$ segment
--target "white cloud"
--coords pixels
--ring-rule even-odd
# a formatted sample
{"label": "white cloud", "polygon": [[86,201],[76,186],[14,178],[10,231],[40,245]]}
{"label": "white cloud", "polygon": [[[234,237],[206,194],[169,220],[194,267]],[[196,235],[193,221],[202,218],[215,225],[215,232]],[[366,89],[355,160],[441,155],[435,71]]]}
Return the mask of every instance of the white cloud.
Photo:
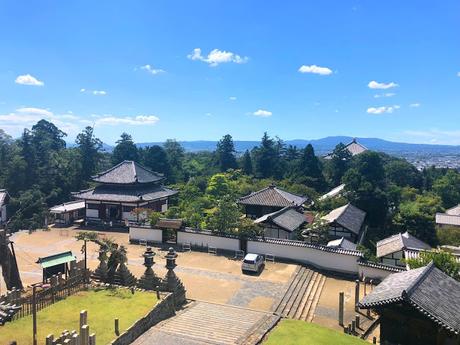
{"label": "white cloud", "polygon": [[156,74],[164,73],[165,71],[161,69],[156,69],[152,66],[148,64],[145,65],[140,67],[140,69],[144,70],[153,75],[158,75]]}
{"label": "white cloud", "polygon": [[262,117],[268,117],[272,116],[272,112],[266,110],[260,109],[256,111],[252,114],[255,116]]}
{"label": "white cloud", "polygon": [[460,72],[457,72],[457,76],[460,77]]}
{"label": "white cloud", "polygon": [[233,96],[229,97],[229,100],[234,101],[238,100],[237,99],[237,97]]}
{"label": "white cloud", "polygon": [[188,54],[187,57],[188,58],[195,61],[201,61],[207,63],[211,66],[214,67],[222,63],[230,63],[230,62],[239,64],[246,63],[249,58],[247,57],[243,57],[232,52],[224,51],[217,49],[212,50],[207,56],[203,56],[200,48],[195,48],[192,53]]}
{"label": "white cloud", "polygon": [[396,110],[400,108],[400,106],[399,105],[396,105],[392,106],[387,106],[375,107],[371,107],[367,109],[367,113],[372,114],[379,114],[388,113],[392,113]]}
{"label": "white cloud", "polygon": [[[439,144],[452,145],[460,145],[460,130],[442,130],[435,128],[431,129],[425,130],[408,130],[403,132],[404,138],[408,141],[420,142],[420,140],[427,142]],[[415,137],[415,140],[411,139]]]}
{"label": "white cloud", "polygon": [[396,93],[395,93],[384,93],[380,94],[375,94],[374,97],[375,98],[392,97],[396,95]]}
{"label": "white cloud", "polygon": [[412,107],[419,107],[422,105],[419,103],[413,103],[408,106]]}
{"label": "white cloud", "polygon": [[44,86],[44,82],[39,80],[33,76],[29,74],[24,74],[26,75],[20,75],[15,79],[15,83],[23,85],[40,86]]}
{"label": "white cloud", "polygon": [[27,114],[31,114],[41,116],[50,117],[54,114],[47,109],[38,108],[30,107],[23,107],[21,108],[16,109],[16,112]]}
{"label": "white cloud", "polygon": [[297,70],[301,73],[309,73],[323,75],[329,75],[333,73],[333,72],[330,68],[326,67],[321,67],[316,65],[312,65],[306,66],[308,65],[303,65]]}
{"label": "white cloud", "polygon": [[371,89],[388,89],[393,88],[399,86],[397,83],[392,82],[386,83],[382,83],[374,81],[372,81],[368,83],[368,87]]}
{"label": "white cloud", "polygon": [[106,91],[102,90],[93,90],[92,93],[94,95],[106,95],[107,93]]}
{"label": "white cloud", "polygon": [[156,124],[159,120],[158,116],[150,115],[145,115],[131,116],[119,117],[112,115],[106,115],[101,117],[100,117],[95,120],[95,124],[98,126],[103,125],[152,125]]}
{"label": "white cloud", "polygon": [[81,92],[83,93],[87,90],[85,88],[81,88],[80,91]]}

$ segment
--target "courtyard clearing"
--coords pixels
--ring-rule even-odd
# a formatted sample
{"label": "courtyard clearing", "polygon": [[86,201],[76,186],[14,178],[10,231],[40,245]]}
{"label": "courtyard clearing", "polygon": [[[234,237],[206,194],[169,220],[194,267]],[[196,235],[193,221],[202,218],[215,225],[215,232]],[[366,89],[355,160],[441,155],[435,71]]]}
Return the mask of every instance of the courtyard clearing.
{"label": "courtyard clearing", "polygon": [[[278,300],[285,290],[285,286],[298,265],[281,263],[267,263],[266,268],[259,276],[241,274],[241,261],[225,256],[193,251],[179,254],[175,271],[186,287],[188,298],[216,303],[228,304],[265,311],[269,311],[273,303]],[[66,229],[52,229],[48,231],[37,231],[30,234],[25,231],[15,233],[12,237],[14,243],[22,280],[26,286],[41,280],[42,272],[41,267],[35,263],[38,258],[67,250],[71,250],[78,260],[84,259],[81,250],[83,243],[75,239],[78,230],[71,228]],[[145,246],[129,244],[128,233],[108,232],[99,232],[104,237],[111,239],[127,248],[129,269],[138,277],[142,275],[145,269],[142,255],[145,250]],[[152,267],[157,275],[164,276],[166,272],[165,265],[165,256],[167,252],[163,249],[154,246],[156,264]],[[98,264],[98,245],[88,242],[88,265],[90,269],[95,269]],[[0,291],[6,291],[3,284]]]}
{"label": "courtyard clearing", "polygon": [[[96,290],[83,291],[71,296],[48,307],[37,313],[38,339],[38,344],[44,344],[47,334],[59,335],[64,330],[79,330],[79,315],[81,310],[87,310],[90,333],[96,333],[98,343],[107,344],[116,338],[114,331],[114,319],[119,318],[121,334],[137,320],[149,312],[157,302],[155,293],[136,291],[134,295],[127,289],[94,289]],[[32,345],[32,315],[8,323],[0,328],[0,344],[9,344],[11,340],[15,339],[19,345]]]}

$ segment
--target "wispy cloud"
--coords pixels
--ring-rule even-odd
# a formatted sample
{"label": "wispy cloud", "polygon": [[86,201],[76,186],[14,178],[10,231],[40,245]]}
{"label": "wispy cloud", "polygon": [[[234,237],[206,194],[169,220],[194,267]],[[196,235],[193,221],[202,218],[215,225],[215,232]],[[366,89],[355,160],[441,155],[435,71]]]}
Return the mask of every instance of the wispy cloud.
{"label": "wispy cloud", "polygon": [[152,66],[148,64],[145,65],[140,67],[140,69],[146,71],[151,74],[154,75],[160,74],[166,72],[162,69],[159,69],[155,68]]}
{"label": "wispy cloud", "polygon": [[458,73],[457,71],[457,76],[460,77],[460,70]]}
{"label": "wispy cloud", "polygon": [[103,96],[107,95],[107,92],[104,90],[91,90],[83,88],[81,88],[80,91],[82,93],[88,93],[92,94],[96,96]]}
{"label": "wispy cloud", "polygon": [[419,107],[422,105],[419,103],[411,103],[409,106],[414,108]]}
{"label": "wispy cloud", "polygon": [[272,112],[266,110],[260,109],[254,112],[253,113],[254,116],[263,117],[268,117],[272,116]]}
{"label": "wispy cloud", "polygon": [[333,72],[330,68],[326,67],[323,67],[315,65],[303,65],[297,70],[301,73],[308,73],[322,75],[329,75],[333,73]]}
{"label": "wispy cloud", "polygon": [[241,56],[232,52],[224,51],[217,49],[212,50],[207,56],[203,56],[202,53],[201,48],[195,48],[192,53],[188,54],[187,57],[188,59],[196,61],[201,61],[207,63],[213,67],[217,66],[222,63],[231,63],[242,64],[247,62],[249,58],[244,56]]}
{"label": "wispy cloud", "polygon": [[380,94],[376,94],[375,93],[374,98],[377,98],[392,97],[396,95],[396,93],[384,93]]}
{"label": "wispy cloud", "polygon": [[229,100],[234,101],[238,100],[237,99],[237,97],[233,96],[229,97]]}
{"label": "wispy cloud", "polygon": [[44,82],[39,80],[33,76],[29,74],[24,74],[26,75],[20,75],[15,79],[15,83],[23,85],[38,86],[44,86]]}
{"label": "wispy cloud", "polygon": [[[418,141],[422,140],[426,142],[438,144],[455,145],[460,145],[460,130],[442,130],[434,128],[435,129],[423,130],[408,130],[403,132],[404,138],[409,141]],[[411,138],[415,139],[417,140],[411,140]]]}
{"label": "wispy cloud", "polygon": [[396,82],[383,83],[375,81],[371,81],[368,83],[368,87],[371,89],[388,89],[393,88],[399,86]]}
{"label": "wispy cloud", "polygon": [[143,125],[152,125],[156,124],[159,120],[158,116],[152,115],[148,115],[128,116],[120,117],[112,115],[103,115],[95,120],[95,126],[108,125],[114,125],[112,126],[121,125],[132,125],[136,126]]}
{"label": "wispy cloud", "polygon": [[371,107],[367,109],[367,113],[372,114],[377,114],[375,115],[386,113],[392,113],[396,110],[400,108],[400,106],[399,105],[395,105],[393,106],[385,106],[375,107]]}

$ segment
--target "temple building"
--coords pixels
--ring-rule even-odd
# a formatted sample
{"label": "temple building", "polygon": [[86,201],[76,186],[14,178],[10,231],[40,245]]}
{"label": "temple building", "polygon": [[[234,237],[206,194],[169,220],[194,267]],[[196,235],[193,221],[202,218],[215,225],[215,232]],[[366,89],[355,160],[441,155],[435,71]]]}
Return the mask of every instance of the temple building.
{"label": "temple building", "polygon": [[99,173],[91,179],[99,185],[94,188],[74,193],[74,198],[85,201],[85,220],[86,224],[108,224],[111,226],[124,226],[129,221],[140,221],[144,220],[147,214],[144,210],[147,209],[159,212],[165,212],[168,208],[169,198],[177,193],[177,191],[164,187],[163,184],[165,177],[161,174],[152,171],[133,161],[124,161],[106,171]]}
{"label": "temple building", "polygon": [[[346,145],[345,144],[344,150],[348,150],[352,157],[353,156],[354,156],[362,153],[369,150],[365,147],[365,146],[359,143],[355,137],[351,142]],[[327,159],[332,159],[333,155],[333,153],[330,153],[323,158]]]}
{"label": "temple building", "polygon": [[384,264],[401,267],[406,267],[404,260],[412,257],[414,252],[417,253],[424,250],[431,250],[430,246],[407,232],[403,233],[399,233],[384,239],[377,242],[376,247],[377,251],[376,255],[380,262]]}
{"label": "temple building", "polygon": [[284,208],[293,206],[296,207],[301,207],[308,199],[306,197],[287,192],[271,184],[270,186],[258,191],[252,193],[239,199],[237,203],[245,207],[246,216],[253,219],[257,219],[264,215],[275,212]]}
{"label": "temple building", "polygon": [[439,228],[448,227],[446,228],[453,227],[460,227],[460,205],[456,206],[446,210],[445,213],[437,213],[436,216],[436,224]]}
{"label": "temple building", "polygon": [[460,305],[460,283],[437,268],[432,262],[427,266],[390,275],[386,278],[361,300],[358,306],[364,309],[373,309],[380,317],[380,344],[429,345],[460,345],[460,314],[458,309]]}
{"label": "temple building", "polygon": [[265,237],[271,238],[292,239],[296,239],[296,234],[302,227],[308,223],[308,218],[302,211],[291,205],[280,210],[262,216],[254,221],[254,223],[259,224],[263,228]]}
{"label": "temple building", "polygon": [[329,235],[330,239],[346,238],[354,243],[358,243],[362,234],[364,221],[367,213],[350,204],[348,204],[333,210],[322,218],[329,226]]}

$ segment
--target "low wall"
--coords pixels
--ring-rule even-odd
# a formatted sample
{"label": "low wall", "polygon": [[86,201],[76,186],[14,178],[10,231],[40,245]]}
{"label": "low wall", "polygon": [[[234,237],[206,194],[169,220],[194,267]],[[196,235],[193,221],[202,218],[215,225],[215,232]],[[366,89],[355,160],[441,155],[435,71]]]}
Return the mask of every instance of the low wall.
{"label": "low wall", "polygon": [[212,232],[198,230],[196,231],[189,229],[177,232],[177,243],[180,244],[189,243],[193,246],[204,247],[215,247],[219,249],[227,250],[231,251],[235,251],[240,249],[240,241],[238,238],[222,236],[215,234],[210,233]]}
{"label": "low wall", "polygon": [[130,344],[142,334],[144,333],[153,326],[162,321],[175,315],[175,311],[173,295],[169,293],[166,297],[162,300],[146,315],[142,318],[138,320],[128,329],[123,333],[116,339],[109,344],[113,345],[126,345]]}
{"label": "low wall", "polygon": [[162,237],[162,230],[160,229],[154,229],[150,227],[136,226],[130,226],[129,231],[129,240],[132,241],[147,240],[145,241],[152,242],[161,243],[163,238]]}
{"label": "low wall", "polygon": [[405,271],[401,267],[401,269],[377,263],[367,262],[358,262],[358,269],[359,277],[364,278],[368,281],[370,279],[381,281],[386,278],[389,274]]}
{"label": "low wall", "polygon": [[247,246],[248,252],[260,254],[271,254],[277,257],[291,260],[314,266],[320,269],[342,273],[358,275],[358,261],[360,257],[360,253],[356,251],[334,249],[322,246],[310,245],[299,241],[295,241],[272,239],[260,240],[249,240]]}

